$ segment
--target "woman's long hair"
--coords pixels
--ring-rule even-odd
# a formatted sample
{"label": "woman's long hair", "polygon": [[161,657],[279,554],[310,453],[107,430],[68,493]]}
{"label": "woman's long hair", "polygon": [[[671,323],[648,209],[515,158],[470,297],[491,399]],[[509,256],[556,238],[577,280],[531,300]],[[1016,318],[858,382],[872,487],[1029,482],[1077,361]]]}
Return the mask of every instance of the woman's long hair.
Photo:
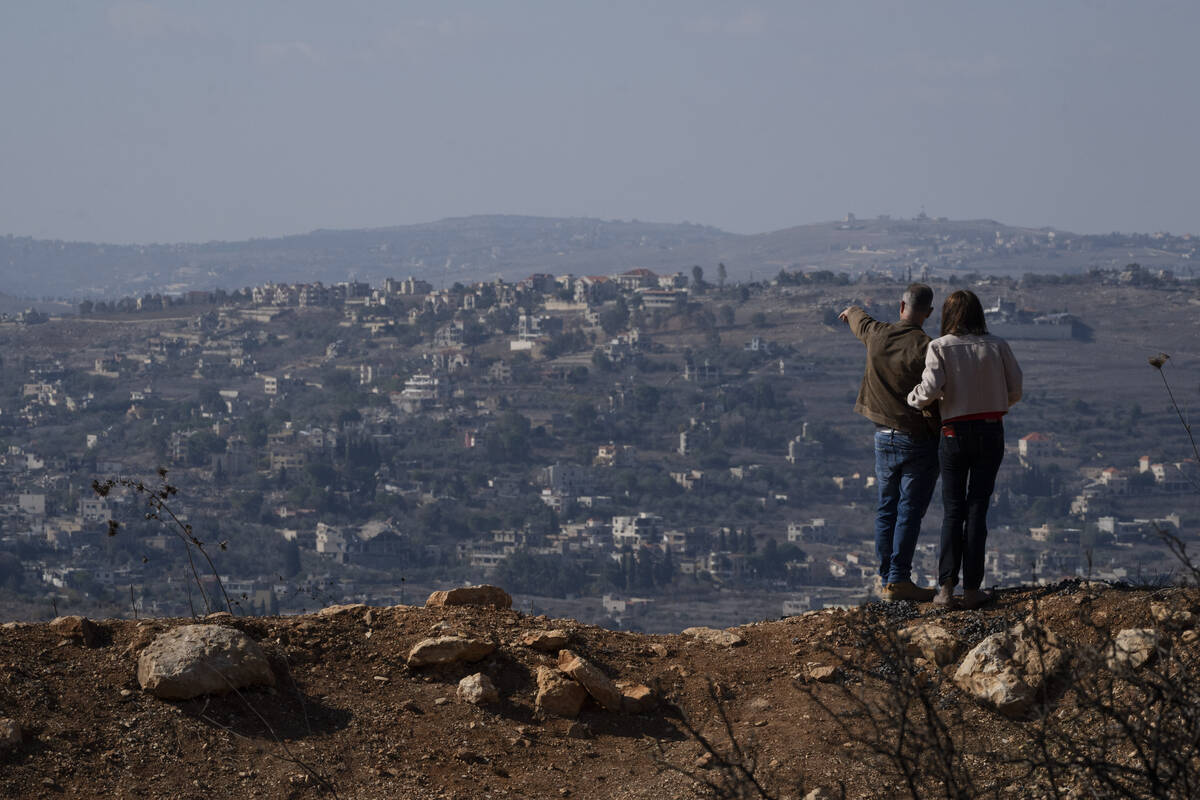
{"label": "woman's long hair", "polygon": [[984,335],[988,333],[983,307],[978,297],[970,290],[957,290],[946,297],[941,314],[941,335]]}

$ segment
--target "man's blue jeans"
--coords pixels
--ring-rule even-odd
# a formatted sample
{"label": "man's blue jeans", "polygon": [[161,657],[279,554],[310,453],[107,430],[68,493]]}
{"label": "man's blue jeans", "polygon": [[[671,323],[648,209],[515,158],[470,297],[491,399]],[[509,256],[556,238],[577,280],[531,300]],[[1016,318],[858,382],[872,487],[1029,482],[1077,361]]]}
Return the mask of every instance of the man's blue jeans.
{"label": "man's blue jeans", "polygon": [[911,580],[912,561],[923,518],[931,499],[939,474],[938,439],[933,436],[917,439],[900,431],[879,429],[875,432],[875,453],[879,500],[876,517],[876,550],[880,565],[880,575],[884,584]]}

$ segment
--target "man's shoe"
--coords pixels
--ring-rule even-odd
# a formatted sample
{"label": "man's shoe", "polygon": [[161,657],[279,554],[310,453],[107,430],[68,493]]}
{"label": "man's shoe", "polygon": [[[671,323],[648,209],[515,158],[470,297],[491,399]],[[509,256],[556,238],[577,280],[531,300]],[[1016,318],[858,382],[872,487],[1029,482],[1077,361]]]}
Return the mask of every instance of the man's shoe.
{"label": "man's shoe", "polygon": [[987,592],[979,589],[974,590],[964,590],[962,601],[963,608],[970,609],[974,609],[979,608],[991,602],[993,597]]}
{"label": "man's shoe", "polygon": [[902,601],[921,602],[929,602],[935,597],[935,590],[918,587],[909,580],[888,583],[883,590],[883,600],[890,602]]}
{"label": "man's shoe", "polygon": [[946,608],[959,608],[959,603],[958,599],[954,597],[954,584],[944,584],[939,589],[932,601],[935,606]]}

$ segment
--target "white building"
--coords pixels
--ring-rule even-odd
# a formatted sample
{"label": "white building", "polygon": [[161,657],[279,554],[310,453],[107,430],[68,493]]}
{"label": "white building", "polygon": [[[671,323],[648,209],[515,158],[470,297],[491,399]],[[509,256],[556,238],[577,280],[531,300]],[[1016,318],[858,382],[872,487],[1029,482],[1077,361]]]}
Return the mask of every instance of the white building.
{"label": "white building", "polygon": [[45,516],[45,494],[22,493],[18,497],[18,505],[19,511],[23,514],[31,516]]}
{"label": "white building", "polygon": [[636,548],[646,545],[658,544],[662,540],[663,520],[660,516],[641,511],[637,516],[613,516],[612,521],[612,533],[614,545],[619,548],[627,545]]}
{"label": "white building", "polygon": [[90,523],[105,522],[112,516],[108,504],[104,499],[97,497],[82,497],[78,504],[78,516],[81,523]]}
{"label": "white building", "polygon": [[1048,434],[1037,432],[1032,432],[1020,438],[1018,445],[1020,459],[1026,466],[1036,466],[1053,455],[1055,448],[1054,440]]}

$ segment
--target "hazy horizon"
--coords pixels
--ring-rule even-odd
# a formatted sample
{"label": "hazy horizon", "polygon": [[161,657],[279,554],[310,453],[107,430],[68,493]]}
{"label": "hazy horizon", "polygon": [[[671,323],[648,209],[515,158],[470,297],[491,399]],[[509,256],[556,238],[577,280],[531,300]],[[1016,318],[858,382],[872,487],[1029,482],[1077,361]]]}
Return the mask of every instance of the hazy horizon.
{"label": "hazy horizon", "polygon": [[[213,244],[235,244],[245,242],[300,237],[322,232],[350,232],[419,227],[460,220],[499,217],[557,220],[594,220],[609,224],[636,224],[669,226],[692,225],[717,229],[724,233],[750,236],[801,227],[839,224],[845,221],[845,214],[814,220],[798,221],[780,228],[744,233],[726,230],[715,225],[689,220],[644,219],[635,217],[607,218],[586,215],[568,216],[556,216],[540,214],[514,214],[499,212],[481,212],[470,215],[454,215],[431,219],[387,225],[333,227],[321,226],[301,231],[292,231],[264,236],[249,236],[236,239],[125,241],[71,239],[60,237],[44,237],[27,234],[0,231],[0,235],[41,240],[120,247],[201,246]],[[1033,230],[1046,229],[1054,227],[1043,225],[1016,225],[989,218],[960,218],[939,214],[937,218],[945,218],[952,222],[968,222],[989,220],[1008,227]],[[868,222],[879,219],[879,215],[855,215],[858,222]],[[893,219],[907,219],[917,215],[886,215],[882,217]],[[1119,233],[1142,234],[1149,231],[1127,230]],[[1089,231],[1079,235],[1096,235]]]}
{"label": "hazy horizon", "polygon": [[742,235],[837,219],[851,211],[862,217],[931,215],[1073,231],[1200,232],[1191,190],[1200,175],[1192,141],[1200,110],[1186,100],[1200,57],[1189,39],[1200,21],[1200,7],[1176,1],[1133,5],[1091,0],[989,6],[928,2],[901,9],[880,0],[826,7],[783,3],[655,2],[643,7],[526,2],[264,3],[108,1],[6,7],[0,29],[0,80],[7,124],[0,129],[0,234],[117,244],[235,241],[335,229],[391,227],[483,214],[697,223]]}

